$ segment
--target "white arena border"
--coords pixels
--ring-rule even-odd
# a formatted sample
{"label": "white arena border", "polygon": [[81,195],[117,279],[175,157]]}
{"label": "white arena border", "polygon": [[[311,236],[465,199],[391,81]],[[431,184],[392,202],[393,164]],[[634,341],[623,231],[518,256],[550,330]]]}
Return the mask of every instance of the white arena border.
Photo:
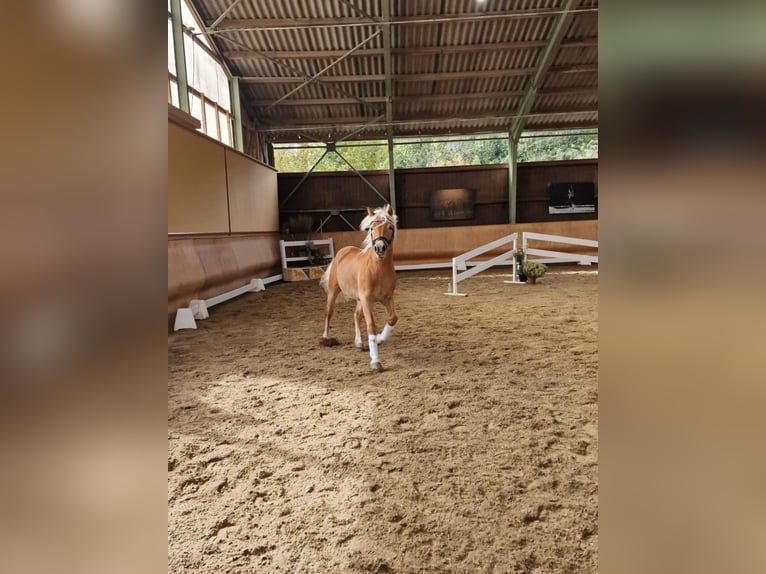
{"label": "white arena border", "polygon": [[304,256],[298,257],[286,257],[286,247],[294,247],[312,245],[328,245],[330,260],[334,260],[335,253],[333,239],[329,238],[330,239],[316,240],[302,240],[290,241],[280,240],[280,252],[282,263],[282,268],[286,268],[288,262],[301,261],[308,261],[308,257]]}
{"label": "white arena border", "polygon": [[195,329],[197,328],[195,319],[205,319],[209,317],[208,309],[214,306],[239,296],[245,293],[261,291],[265,289],[265,285],[282,280],[282,273],[271,277],[251,279],[249,283],[243,286],[215,296],[205,300],[195,299],[190,301],[189,307],[179,308],[176,313],[174,331],[181,329]]}
{"label": "white arena border", "polygon": [[[188,307],[178,309],[175,318],[174,331],[181,329],[196,329],[196,320],[209,318],[208,309],[214,306],[249,292],[256,292],[266,289],[264,285],[283,280],[283,275],[279,274],[270,277],[251,279],[249,283],[243,286],[205,300],[191,300]],[[299,261],[308,261],[308,257],[286,257],[286,247],[303,246],[308,244],[321,245],[328,245],[331,259],[334,259],[334,246],[332,238],[324,240],[311,240],[289,241],[280,240],[280,252],[283,269],[288,262]]]}
{"label": "white arena border", "polygon": [[[458,292],[458,283],[493,266],[513,265],[512,280],[503,283],[524,284],[518,278],[518,270],[514,255],[518,247],[518,232],[506,236],[462,254],[453,258],[451,262],[398,265],[394,268],[398,271],[452,268],[452,281],[445,295],[466,296],[467,294]],[[529,240],[544,241],[592,247],[598,248],[598,241],[523,231],[522,236],[522,248],[528,256],[532,255],[538,258],[528,260],[543,263],[576,263],[582,265],[598,264],[598,256],[560,252],[528,247]],[[189,307],[177,309],[174,330],[183,329],[196,329],[195,319],[206,319],[209,315],[206,309],[246,293],[264,290],[265,285],[283,280],[283,274],[278,274],[270,277],[253,279],[246,285],[205,300],[191,300]],[[513,248],[489,260],[479,262],[470,260],[509,243],[513,243]],[[281,254],[283,262],[297,260],[302,260],[307,258],[286,258],[284,247],[305,245],[307,241],[296,241],[290,242],[280,241]],[[315,244],[329,244],[331,254],[334,259],[334,248],[332,239],[310,241]]]}
{"label": "white arena border", "polygon": [[[523,284],[518,278],[518,271],[516,261],[514,256],[517,250],[518,234],[515,232],[509,235],[474,249],[454,258],[452,262],[452,281],[445,295],[458,296],[464,296],[468,294],[457,291],[459,282],[493,266],[513,264],[512,280],[503,283],[518,284]],[[598,263],[598,256],[568,253],[528,247],[528,240],[544,241],[574,245],[579,245],[598,248],[599,241],[523,231],[522,236],[522,248],[526,254],[527,260],[542,263],[576,263],[582,265],[589,265],[593,263]],[[512,249],[489,260],[477,263],[469,260],[477,256],[510,243],[514,243]],[[538,257],[529,259],[529,255]],[[472,266],[471,270],[466,268]]]}

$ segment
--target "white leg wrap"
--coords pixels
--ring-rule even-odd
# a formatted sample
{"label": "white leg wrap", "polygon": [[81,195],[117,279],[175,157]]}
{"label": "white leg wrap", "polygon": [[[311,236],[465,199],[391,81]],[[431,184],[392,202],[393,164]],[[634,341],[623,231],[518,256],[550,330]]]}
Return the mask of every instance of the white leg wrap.
{"label": "white leg wrap", "polygon": [[378,335],[376,340],[378,343],[385,342],[393,333],[394,328],[387,323],[386,323],[382,332]]}
{"label": "white leg wrap", "polygon": [[372,362],[375,362],[379,360],[378,351],[378,345],[376,341],[376,335],[370,334],[369,336],[368,334],[369,352]]}

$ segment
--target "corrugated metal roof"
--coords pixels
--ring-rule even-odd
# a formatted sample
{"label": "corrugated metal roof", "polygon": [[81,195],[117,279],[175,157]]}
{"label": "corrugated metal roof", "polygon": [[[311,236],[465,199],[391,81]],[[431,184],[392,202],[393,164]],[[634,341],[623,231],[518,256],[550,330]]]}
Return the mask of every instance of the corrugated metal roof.
{"label": "corrugated metal roof", "polygon": [[[315,0],[282,0],[276,3],[241,0],[230,9],[235,0],[192,0],[208,28],[223,15],[215,28],[207,30],[232,73],[241,78],[242,104],[258,128],[274,141],[287,142],[307,139],[376,138],[386,137],[386,77],[384,33],[391,34],[391,135],[396,136],[478,133],[506,131],[517,121],[527,130],[592,127],[598,124],[598,75],[597,70],[598,0],[509,0],[505,2],[477,2],[473,0],[390,0],[390,26],[383,26],[383,2],[370,0],[320,2]],[[525,98],[537,69],[545,64],[537,90]],[[543,59],[549,43],[553,49],[548,60]]]}

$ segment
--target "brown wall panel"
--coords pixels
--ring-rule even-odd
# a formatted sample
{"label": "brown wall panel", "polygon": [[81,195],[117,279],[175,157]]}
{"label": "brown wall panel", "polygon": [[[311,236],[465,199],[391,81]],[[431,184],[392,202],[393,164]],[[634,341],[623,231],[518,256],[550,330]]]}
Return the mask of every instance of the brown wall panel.
{"label": "brown wall panel", "polygon": [[[415,229],[398,229],[394,247],[394,259],[397,264],[435,263],[449,261],[454,257],[512,233],[525,231],[585,239],[598,240],[598,221],[594,220],[580,221],[569,221],[478,226],[447,227]],[[359,246],[365,237],[363,232],[314,233],[316,239],[332,238],[336,252],[343,247],[349,245]],[[595,253],[594,249],[564,244],[547,243],[532,245],[545,249],[576,253]],[[489,253],[480,259],[487,259],[510,249],[511,245]]]}
{"label": "brown wall panel", "polygon": [[520,164],[517,173],[518,180],[517,187],[517,222],[531,222],[597,219],[597,213],[564,214],[548,214],[548,184],[564,182],[594,182],[598,195],[598,165],[596,160],[581,160],[581,161]]}
{"label": "brown wall panel", "polygon": [[[508,169],[506,165],[492,165],[396,170],[396,204],[401,228],[456,227],[507,223],[509,219],[508,200]],[[573,161],[524,163],[517,167],[517,223],[598,219],[596,214],[548,214],[547,186],[551,183],[573,181],[593,181],[597,184],[597,160],[577,160]],[[284,231],[286,221],[298,211],[344,209],[379,205],[383,202],[357,175],[347,172],[329,172],[317,174],[311,174],[280,211],[280,219]],[[463,188],[476,190],[474,219],[447,221],[431,220],[430,197],[433,191],[449,188]],[[304,174],[285,173],[278,176],[280,202],[288,196]],[[386,171],[362,172],[384,195],[388,198],[388,176]],[[332,217],[322,228],[326,231],[342,231],[349,228],[339,217]],[[314,230],[328,214],[315,212],[311,214]],[[356,225],[361,219],[362,211],[343,214]]]}
{"label": "brown wall panel", "polygon": [[172,314],[177,308],[188,305],[190,299],[205,299],[247,284],[251,278],[275,275],[281,273],[281,263],[279,251],[279,235],[275,233],[215,236],[171,236],[168,240],[168,312]]}

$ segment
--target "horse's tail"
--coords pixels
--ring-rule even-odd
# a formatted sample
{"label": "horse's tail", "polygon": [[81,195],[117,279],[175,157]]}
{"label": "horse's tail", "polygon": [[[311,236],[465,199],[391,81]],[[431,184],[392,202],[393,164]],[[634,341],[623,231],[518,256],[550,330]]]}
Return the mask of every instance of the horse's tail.
{"label": "horse's tail", "polygon": [[326,270],[320,279],[320,284],[324,291],[328,293],[328,282],[330,278],[330,275],[333,270],[333,260],[328,266]]}

